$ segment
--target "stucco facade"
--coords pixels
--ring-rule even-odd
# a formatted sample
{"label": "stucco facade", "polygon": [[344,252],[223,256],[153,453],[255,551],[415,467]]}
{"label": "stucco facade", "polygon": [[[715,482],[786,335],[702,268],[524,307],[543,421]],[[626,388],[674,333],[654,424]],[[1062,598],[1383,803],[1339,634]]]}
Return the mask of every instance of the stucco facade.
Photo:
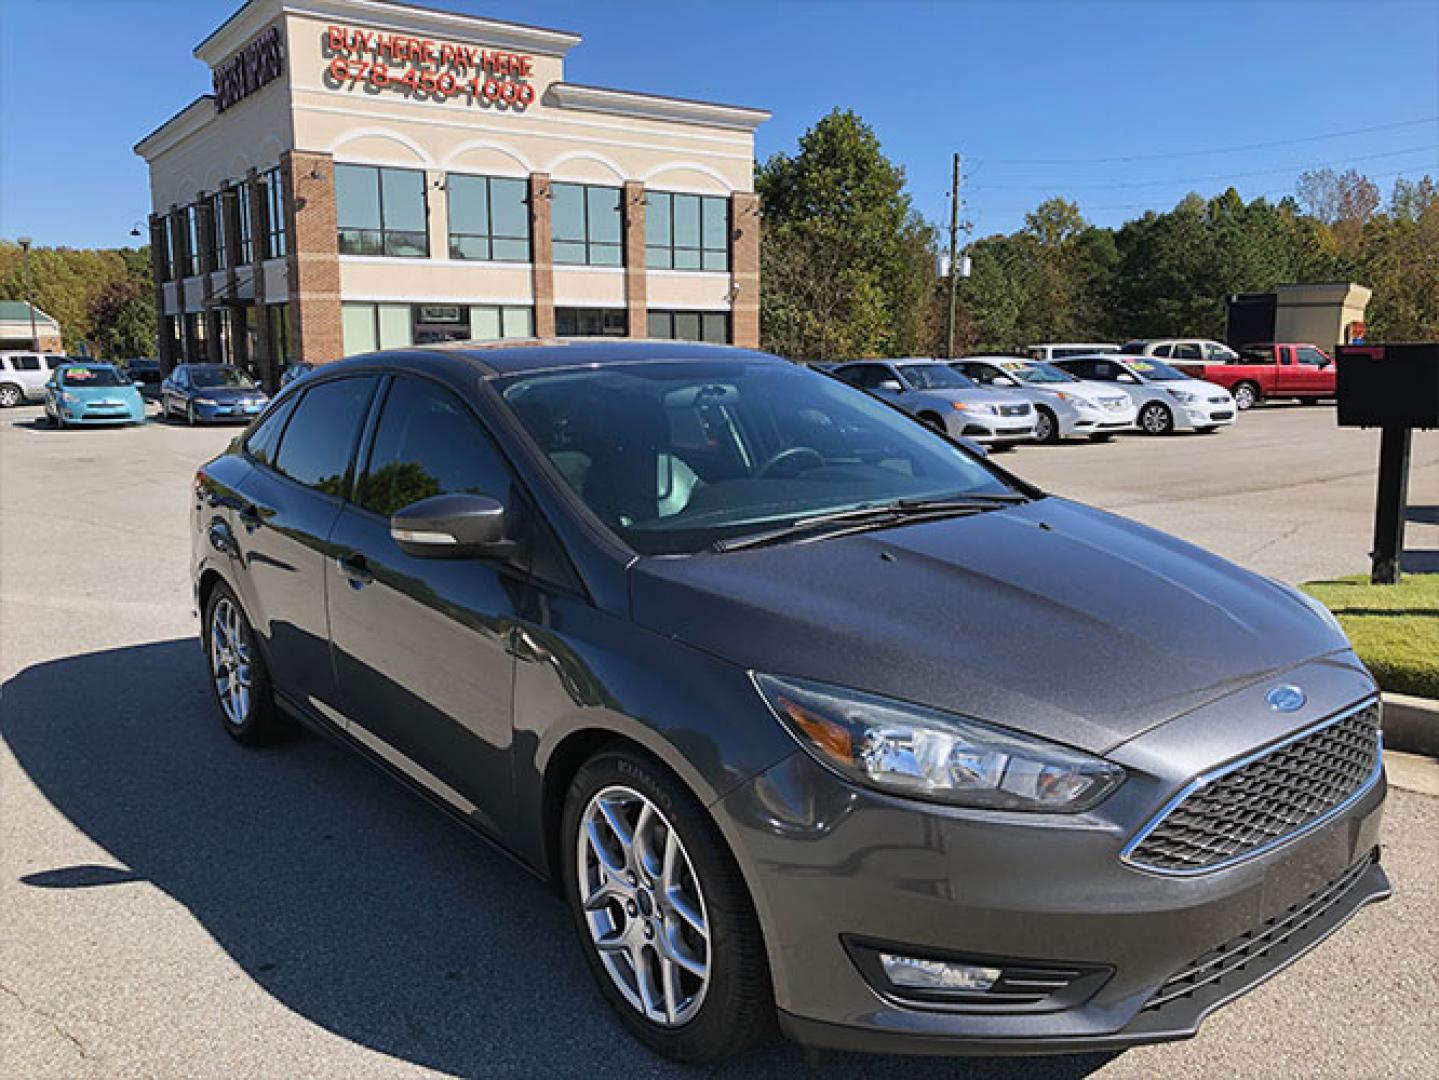
{"label": "stucco facade", "polygon": [[135,146],[149,164],[161,359],[224,359],[249,365],[271,381],[285,360],[323,362],[370,348],[451,338],[579,333],[698,337],[758,345],[759,213],[753,192],[754,130],[769,115],[761,110],[640,94],[566,82],[564,67],[578,35],[377,0],[250,0],[194,51],[214,72],[216,92],[192,103]]}

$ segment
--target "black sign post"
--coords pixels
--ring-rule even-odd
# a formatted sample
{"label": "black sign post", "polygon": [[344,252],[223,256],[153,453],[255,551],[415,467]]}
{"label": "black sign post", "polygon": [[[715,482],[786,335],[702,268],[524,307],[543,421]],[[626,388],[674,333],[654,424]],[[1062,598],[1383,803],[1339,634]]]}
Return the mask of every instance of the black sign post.
{"label": "black sign post", "polygon": [[1408,477],[1413,429],[1439,427],[1439,343],[1340,346],[1337,351],[1338,425],[1381,428],[1380,456],[1371,579],[1374,584],[1396,584],[1400,581],[1407,503]]}

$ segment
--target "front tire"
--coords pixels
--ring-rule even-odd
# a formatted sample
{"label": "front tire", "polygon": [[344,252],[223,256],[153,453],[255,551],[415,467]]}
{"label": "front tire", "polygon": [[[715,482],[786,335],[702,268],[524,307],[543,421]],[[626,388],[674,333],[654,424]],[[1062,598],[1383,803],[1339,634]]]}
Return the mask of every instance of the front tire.
{"label": "front tire", "polygon": [[274,701],[270,680],[251,625],[235,595],[226,584],[217,583],[206,603],[204,643],[211,689],[220,712],[223,727],[232,738],[245,745],[259,745],[273,740],[283,729],[283,722]]}
{"label": "front tire", "polygon": [[1246,411],[1258,404],[1260,397],[1259,389],[1253,383],[1241,382],[1234,387],[1232,391],[1236,406],[1239,411]]}
{"label": "front tire", "polygon": [[12,384],[2,384],[0,388],[0,408],[8,408],[15,407],[21,404],[23,400],[23,393],[19,387]]}
{"label": "front tire", "polygon": [[1052,444],[1058,442],[1060,438],[1060,428],[1056,417],[1050,410],[1041,407],[1036,410],[1036,422],[1034,432],[1035,441],[1042,444]]}
{"label": "front tire", "polygon": [[680,782],[646,756],[625,748],[600,753],[578,770],[567,797],[561,835],[564,890],[587,961],[601,991],[626,1027],[650,1049],[673,1060],[691,1063],[722,1061],[771,1035],[775,1013],[763,939],[755,912],[737,866],[705,809]]}
{"label": "front tire", "polygon": [[1158,402],[1150,402],[1141,409],[1139,416],[1139,423],[1142,430],[1148,435],[1166,435],[1172,433],[1174,429],[1174,418],[1167,406]]}

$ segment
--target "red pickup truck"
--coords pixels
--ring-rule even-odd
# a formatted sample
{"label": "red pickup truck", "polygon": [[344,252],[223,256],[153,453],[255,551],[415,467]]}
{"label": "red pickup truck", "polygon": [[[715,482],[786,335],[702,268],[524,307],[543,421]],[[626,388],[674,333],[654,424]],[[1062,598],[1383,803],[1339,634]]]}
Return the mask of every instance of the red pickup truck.
{"label": "red pickup truck", "polygon": [[1262,343],[1241,347],[1238,359],[1222,363],[1190,364],[1170,361],[1187,374],[1224,386],[1233,394],[1238,409],[1245,410],[1268,398],[1312,400],[1336,397],[1336,368],[1330,356],[1314,345],[1305,343]]}

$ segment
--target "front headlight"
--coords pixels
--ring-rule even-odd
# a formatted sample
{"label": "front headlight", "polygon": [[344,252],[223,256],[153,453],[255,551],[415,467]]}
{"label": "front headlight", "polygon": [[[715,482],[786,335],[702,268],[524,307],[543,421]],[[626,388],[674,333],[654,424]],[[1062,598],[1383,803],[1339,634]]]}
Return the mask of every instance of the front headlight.
{"label": "front headlight", "polygon": [[953,407],[956,411],[962,411],[980,414],[992,415],[997,413],[997,408],[992,404],[969,403],[956,401],[952,403]]}
{"label": "front headlight", "polygon": [[754,682],[774,713],[811,755],[853,781],[891,793],[965,807],[1038,812],[1077,813],[1095,806],[1124,780],[1123,769],[1090,755],[938,710],[826,684],[755,673]]}
{"label": "front headlight", "polygon": [[58,395],[59,399],[63,404],[72,405],[79,404],[79,398],[74,394],[62,390]]}
{"label": "front headlight", "polygon": [[1170,395],[1182,403],[1187,404],[1196,404],[1202,401],[1200,395],[1188,391],[1169,388],[1167,391]]}

